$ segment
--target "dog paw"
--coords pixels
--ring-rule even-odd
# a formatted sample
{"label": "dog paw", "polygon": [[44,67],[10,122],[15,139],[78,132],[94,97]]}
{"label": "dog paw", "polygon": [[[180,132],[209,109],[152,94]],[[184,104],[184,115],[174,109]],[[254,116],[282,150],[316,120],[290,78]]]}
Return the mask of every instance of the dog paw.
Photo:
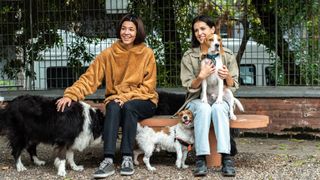
{"label": "dog paw", "polygon": [[184,169],[188,168],[189,166],[185,164],[183,164],[182,167]]}
{"label": "dog paw", "polygon": [[27,170],[27,168],[26,168],[21,164],[16,166],[18,172],[21,172]]}
{"label": "dog paw", "polygon": [[201,101],[205,103],[208,103],[208,100],[206,98],[202,98]]}
{"label": "dog paw", "polygon": [[34,163],[37,164],[35,165],[42,166],[46,164],[46,162],[44,161],[39,161]]}
{"label": "dog paw", "polygon": [[37,158],[35,155],[33,158],[34,165],[35,164],[39,166],[41,166],[45,165],[46,162]]}
{"label": "dog paw", "polygon": [[59,170],[57,174],[58,176],[65,177],[67,173],[66,172],[65,170]]}
{"label": "dog paw", "polygon": [[231,115],[230,118],[232,120],[237,120],[237,117],[235,115]]}
{"label": "dog paw", "polygon": [[176,166],[179,170],[181,167],[181,163],[180,162],[176,162]]}
{"label": "dog paw", "polygon": [[223,102],[223,100],[221,99],[217,99],[215,102],[215,104],[222,104]]}
{"label": "dog paw", "polygon": [[72,166],[71,168],[75,171],[83,171],[84,169],[85,168],[81,165],[77,165],[79,166]]}
{"label": "dog paw", "polygon": [[156,169],[156,168],[151,166],[147,168],[149,169],[147,170],[151,171],[155,171]]}

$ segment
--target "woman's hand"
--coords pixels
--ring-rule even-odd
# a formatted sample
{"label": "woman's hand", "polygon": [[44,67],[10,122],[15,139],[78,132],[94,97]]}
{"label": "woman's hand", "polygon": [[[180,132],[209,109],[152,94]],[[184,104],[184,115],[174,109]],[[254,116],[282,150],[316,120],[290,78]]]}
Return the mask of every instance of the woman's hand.
{"label": "woman's hand", "polygon": [[215,73],[216,69],[216,68],[212,62],[211,62],[207,64],[205,63],[201,64],[201,69],[197,77],[193,80],[191,84],[191,88],[195,89],[199,88],[203,80],[205,79],[212,74]]}
{"label": "woman's hand", "polygon": [[210,60],[210,63],[206,64],[206,63],[201,66],[201,70],[198,76],[198,78],[202,79],[201,80],[205,79],[209,76],[215,72],[216,68]]}
{"label": "woman's hand", "polygon": [[218,74],[221,79],[226,80],[226,84],[229,88],[230,87],[234,86],[234,81],[232,77],[230,76],[228,68],[224,65],[223,65],[222,69],[220,69],[218,70]]}
{"label": "woman's hand", "polygon": [[219,69],[218,72],[219,77],[224,80],[225,79],[229,76],[229,72],[228,68],[224,65],[223,64],[222,69]]}
{"label": "woman's hand", "polygon": [[63,97],[59,99],[56,101],[57,109],[57,111],[63,112],[67,104],[68,108],[71,104],[72,100],[68,97]]}
{"label": "woman's hand", "polygon": [[123,101],[119,99],[115,99],[114,101],[119,104],[120,107],[122,107],[124,103]]}

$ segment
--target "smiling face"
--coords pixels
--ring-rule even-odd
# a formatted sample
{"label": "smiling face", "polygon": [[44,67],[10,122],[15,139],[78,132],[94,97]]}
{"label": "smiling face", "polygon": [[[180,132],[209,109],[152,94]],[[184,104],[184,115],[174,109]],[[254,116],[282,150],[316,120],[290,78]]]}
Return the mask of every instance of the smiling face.
{"label": "smiling face", "polygon": [[193,113],[189,110],[184,110],[180,112],[179,113],[178,115],[180,119],[182,124],[188,128],[192,128],[194,126],[193,117]]}
{"label": "smiling face", "polygon": [[120,35],[122,42],[126,48],[130,48],[134,45],[134,41],[136,37],[137,33],[137,29],[134,23],[130,21],[124,21],[122,24],[120,31]]}
{"label": "smiling face", "polygon": [[193,28],[196,39],[201,43],[199,44],[203,44],[206,38],[209,34],[213,34],[215,29],[214,27],[210,28],[205,22],[201,21],[197,21],[194,25]]}

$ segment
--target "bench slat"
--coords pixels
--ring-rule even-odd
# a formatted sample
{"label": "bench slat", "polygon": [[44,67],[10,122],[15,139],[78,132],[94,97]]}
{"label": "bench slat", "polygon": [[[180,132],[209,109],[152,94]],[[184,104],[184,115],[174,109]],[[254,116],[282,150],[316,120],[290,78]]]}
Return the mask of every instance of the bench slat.
{"label": "bench slat", "polygon": [[263,115],[258,115],[240,114],[242,115],[237,115],[237,120],[231,120],[230,123],[230,127],[234,128],[245,129],[251,129],[267,127],[267,126],[269,123],[269,116]]}
{"label": "bench slat", "polygon": [[172,116],[153,116],[153,117],[146,119],[140,121],[139,123],[143,126],[157,127],[172,126],[176,125],[179,121],[179,118],[169,118]]}
{"label": "bench slat", "polygon": [[[269,117],[265,115],[258,115],[244,114],[240,114],[242,115],[237,115],[237,120],[231,120],[230,122],[230,126],[231,128],[250,129],[267,127],[269,123]],[[172,116],[153,116],[153,117],[140,121],[140,124],[144,126],[156,127],[171,126],[175,125],[179,122],[179,118],[169,118]]]}

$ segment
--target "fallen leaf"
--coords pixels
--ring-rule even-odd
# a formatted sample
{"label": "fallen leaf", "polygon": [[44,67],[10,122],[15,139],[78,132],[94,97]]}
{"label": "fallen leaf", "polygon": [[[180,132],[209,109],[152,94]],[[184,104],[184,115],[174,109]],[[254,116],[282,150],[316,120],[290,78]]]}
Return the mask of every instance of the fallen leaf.
{"label": "fallen leaf", "polygon": [[4,166],[0,168],[3,170],[8,170],[9,168],[9,166]]}

